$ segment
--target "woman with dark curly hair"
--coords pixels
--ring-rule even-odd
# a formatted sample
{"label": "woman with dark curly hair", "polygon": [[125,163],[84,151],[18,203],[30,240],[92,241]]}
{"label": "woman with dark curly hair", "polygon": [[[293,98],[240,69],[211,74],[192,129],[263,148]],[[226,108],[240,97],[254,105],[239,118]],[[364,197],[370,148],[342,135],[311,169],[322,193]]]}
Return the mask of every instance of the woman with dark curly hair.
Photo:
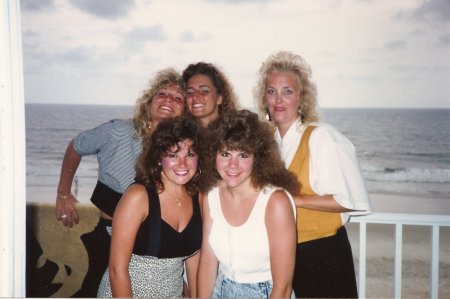
{"label": "woman with dark curly hair", "polygon": [[183,71],[182,76],[187,88],[186,99],[188,110],[200,123],[203,128],[206,128],[210,123],[218,118],[218,116],[228,112],[235,111],[238,109],[238,101],[231,84],[222,71],[216,66],[210,63],[202,62],[191,64]]}
{"label": "woman with dark curly hair", "polygon": [[259,111],[276,125],[275,138],[279,145],[282,158],[289,170],[295,173],[302,187],[300,196],[294,197],[297,208],[297,225],[298,239],[293,286],[296,297],[319,298],[343,298],[358,297],[352,253],[345,226],[350,216],[370,213],[370,203],[354,148],[350,141],[330,125],[318,122],[316,85],[311,81],[311,69],[301,56],[284,50],[268,57],[259,70],[258,86],[254,89]]}
{"label": "woman with dark curly hair", "polygon": [[201,215],[201,205],[199,201],[197,184],[199,177],[198,165],[199,161],[199,136],[196,121],[186,118],[176,118],[161,122],[156,128],[137,163],[136,170],[136,182],[126,190],[117,207],[113,218],[110,261],[99,288],[97,297],[180,298],[183,293],[183,264],[186,263],[187,276],[190,292],[189,297],[196,297],[196,280],[198,261],[198,253],[202,240]]}
{"label": "woman with dark curly hair", "polygon": [[292,278],[295,261],[296,232],[295,227],[295,206],[290,193],[297,194],[299,185],[294,175],[286,170],[279,156],[278,148],[269,125],[260,121],[258,115],[247,110],[225,113],[208,127],[208,134],[205,149],[205,161],[214,161],[211,166],[204,169],[205,175],[207,192],[204,199],[203,214],[203,240],[199,265],[198,286],[198,295],[202,298],[289,298],[292,292]]}

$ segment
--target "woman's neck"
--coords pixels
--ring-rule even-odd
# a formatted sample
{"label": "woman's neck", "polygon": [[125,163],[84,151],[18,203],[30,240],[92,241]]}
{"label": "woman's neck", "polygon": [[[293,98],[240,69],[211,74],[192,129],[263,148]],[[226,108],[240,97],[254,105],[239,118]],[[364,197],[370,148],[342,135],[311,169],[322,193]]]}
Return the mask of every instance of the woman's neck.
{"label": "woman's neck", "polygon": [[297,121],[298,118],[297,118],[292,121],[288,123],[278,123],[276,124],[281,137],[281,138],[285,138],[284,137],[293,124]]}
{"label": "woman's neck", "polygon": [[228,194],[234,199],[239,200],[247,198],[253,195],[259,191],[253,186],[253,185],[250,180],[244,182],[240,185],[235,187],[229,187],[225,182],[221,182],[223,183],[223,187]]}
{"label": "woman's neck", "polygon": [[163,192],[166,191],[171,194],[174,195],[180,195],[180,196],[186,193],[186,190],[184,185],[177,184],[170,181],[165,178],[163,174],[162,178],[162,182],[164,186],[164,188]]}

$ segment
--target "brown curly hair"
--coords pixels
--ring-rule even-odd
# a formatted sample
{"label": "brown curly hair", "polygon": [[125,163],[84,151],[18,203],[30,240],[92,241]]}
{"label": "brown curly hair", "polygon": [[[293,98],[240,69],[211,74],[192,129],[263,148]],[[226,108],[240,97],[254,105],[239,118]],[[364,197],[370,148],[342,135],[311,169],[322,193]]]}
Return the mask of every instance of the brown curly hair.
{"label": "brown curly hair", "polygon": [[264,117],[267,113],[267,106],[265,102],[265,96],[267,87],[266,83],[270,74],[274,72],[282,72],[284,71],[293,73],[296,78],[300,94],[299,95],[300,100],[298,109],[302,122],[306,123],[319,121],[319,115],[317,105],[317,87],[311,78],[312,74],[311,68],[301,56],[287,51],[281,51],[268,57],[262,64],[258,72],[258,78],[256,87],[253,90],[254,95],[259,112]]}
{"label": "brown curly hair", "polygon": [[223,149],[234,150],[241,150],[254,155],[254,161],[251,176],[251,182],[255,188],[260,189],[268,185],[282,188],[288,191],[293,195],[298,195],[300,187],[295,175],[286,169],[283,161],[281,160],[278,147],[273,136],[273,131],[267,122],[260,121],[257,114],[247,110],[241,110],[221,115],[218,120],[212,123],[208,130],[205,142],[204,155],[205,161],[210,161],[209,165],[206,165],[204,170],[205,174],[202,182],[205,190],[208,190],[217,184],[221,178],[215,167],[216,154]]}
{"label": "brown curly hair", "polygon": [[164,87],[168,86],[170,84],[174,84],[180,86],[184,92],[185,88],[184,80],[183,82],[180,74],[175,69],[171,68],[167,68],[157,72],[155,76],[150,80],[149,85],[142,93],[142,94],[136,102],[135,107],[133,122],[135,127],[136,133],[139,137],[146,137],[148,130],[149,122],[151,122],[151,117],[148,112],[154,97],[159,90]]}
{"label": "brown curly hair", "polygon": [[217,95],[222,96],[222,104],[219,105],[219,115],[233,111],[239,109],[238,99],[233,89],[231,84],[222,71],[216,66],[210,63],[202,62],[197,63],[189,64],[182,74],[182,78],[187,85],[187,82],[192,76],[200,74],[209,77],[217,91]]}
{"label": "brown curly hair", "polygon": [[196,174],[185,186],[188,193],[192,195],[199,191],[198,184],[202,158],[200,146],[200,138],[199,129],[194,119],[190,117],[176,117],[176,118],[165,120],[158,124],[149,141],[144,144],[143,152],[138,159],[136,166],[136,176],[135,180],[149,187],[157,188],[160,191],[164,190],[164,186],[161,175],[162,171],[161,160],[167,153],[172,146],[178,146],[178,142],[188,139],[192,141],[192,150],[198,154],[198,162]]}

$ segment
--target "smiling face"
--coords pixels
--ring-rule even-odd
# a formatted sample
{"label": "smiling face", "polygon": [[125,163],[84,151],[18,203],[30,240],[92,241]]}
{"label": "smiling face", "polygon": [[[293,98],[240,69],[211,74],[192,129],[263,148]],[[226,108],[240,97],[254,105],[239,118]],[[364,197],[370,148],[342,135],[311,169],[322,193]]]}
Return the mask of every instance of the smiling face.
{"label": "smiling face", "polygon": [[237,150],[229,150],[225,149],[218,152],[216,156],[216,167],[217,171],[223,180],[229,188],[237,188],[245,185],[249,185],[251,180],[251,175],[253,168],[254,157],[253,154],[248,154],[243,151]]}
{"label": "smiling face", "polygon": [[222,96],[217,95],[217,90],[208,76],[201,74],[197,74],[188,79],[187,84],[186,100],[188,109],[193,116],[200,120],[202,126],[206,127],[211,122],[217,118],[219,114],[219,106],[222,102]]}
{"label": "smiling face", "polygon": [[154,96],[152,101],[150,105],[150,111],[149,111],[151,120],[155,123],[155,125],[164,119],[172,118],[183,115],[185,104],[185,100],[184,93],[181,87],[176,84],[171,83],[161,88]]}
{"label": "smiling face", "polygon": [[274,72],[269,75],[266,82],[266,90],[264,99],[269,111],[272,120],[276,123],[279,128],[289,128],[295,121],[299,115],[298,108],[300,101],[300,96],[299,87],[295,75],[291,72],[286,72]]}
{"label": "smiling face", "polygon": [[183,185],[190,181],[195,174],[197,169],[198,160],[198,156],[196,152],[192,149],[193,142],[189,139],[185,139],[177,144],[179,146],[172,146],[164,155],[161,160],[161,164],[162,168],[163,176],[165,180],[178,185]]}

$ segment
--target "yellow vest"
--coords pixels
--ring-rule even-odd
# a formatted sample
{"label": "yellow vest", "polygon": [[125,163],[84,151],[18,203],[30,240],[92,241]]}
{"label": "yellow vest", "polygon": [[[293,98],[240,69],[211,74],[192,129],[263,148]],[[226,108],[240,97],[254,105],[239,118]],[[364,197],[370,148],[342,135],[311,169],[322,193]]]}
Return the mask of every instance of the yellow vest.
{"label": "yellow vest", "polygon": [[[309,241],[335,235],[338,229],[342,226],[342,222],[340,213],[327,212],[302,208],[297,208],[297,227],[298,243]],[[300,194],[311,195],[317,195],[312,189],[309,180],[309,141],[311,133],[317,127],[313,126],[308,126],[303,134],[299,146],[291,164],[288,169],[295,173],[298,181],[301,185]]]}

